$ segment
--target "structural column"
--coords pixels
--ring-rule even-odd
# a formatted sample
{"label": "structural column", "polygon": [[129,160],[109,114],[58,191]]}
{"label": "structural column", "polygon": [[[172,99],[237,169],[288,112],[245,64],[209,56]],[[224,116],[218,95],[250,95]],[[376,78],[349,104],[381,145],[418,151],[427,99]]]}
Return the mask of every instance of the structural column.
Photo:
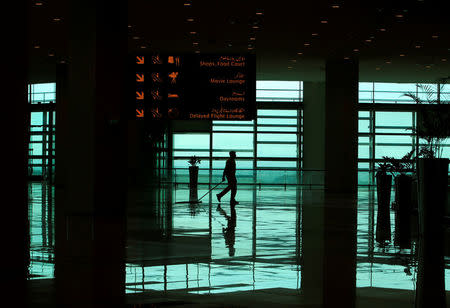
{"label": "structural column", "polygon": [[355,307],[356,293],[356,252],[357,204],[356,200],[357,186],[357,169],[358,93],[359,71],[357,59],[348,59],[341,58],[328,60],[326,64],[325,119],[326,123],[325,132],[325,170],[324,237],[324,253],[326,257],[324,264],[324,307]]}
{"label": "structural column", "polygon": [[67,64],[61,64],[58,70],[57,90],[58,100],[57,113],[58,129],[56,139],[56,148],[58,152],[56,163],[56,266],[55,271],[58,304],[65,307],[104,307],[119,306],[124,302],[125,270],[125,218],[127,173],[127,157],[126,140],[127,120],[125,86],[127,47],[127,3],[123,0],[112,3],[105,0],[72,0],[70,4],[69,29],[69,55]]}
{"label": "structural column", "polygon": [[[326,82],[304,82],[304,167],[306,175],[311,170],[324,170],[324,191],[304,191],[302,208],[303,250],[302,288],[307,302],[325,307],[355,307],[356,293],[356,233],[357,149],[358,64],[356,60],[333,59],[326,62]],[[321,174],[317,171],[310,174]]]}
{"label": "structural column", "polygon": [[27,101],[27,95],[28,23],[28,1],[14,1],[5,4],[5,10],[11,18],[2,18],[3,28],[11,30],[4,31],[2,40],[8,48],[2,48],[6,53],[4,57],[3,74],[8,80],[2,84],[2,149],[3,159],[2,176],[5,181],[2,186],[3,210],[4,243],[3,244],[4,254],[7,258],[7,264],[4,268],[2,283],[2,289],[6,298],[6,302],[10,301],[16,306],[25,306],[26,280],[29,262],[29,232],[28,209],[27,168],[29,113]]}
{"label": "structural column", "polygon": [[307,304],[321,305],[323,301],[324,269],[323,264],[325,259],[324,252],[324,196],[323,191],[306,189],[309,184],[318,185],[323,185],[325,164],[325,81],[319,82],[304,82],[303,117],[303,183],[305,188],[302,192],[302,265],[302,290]]}
{"label": "structural column", "polygon": [[358,90],[359,68],[357,60],[353,59],[347,60],[343,59],[338,59],[328,60],[326,64],[326,89],[325,104],[326,108],[325,117],[326,126],[325,131],[325,191],[335,193],[355,193],[357,189],[357,166],[358,126]]}

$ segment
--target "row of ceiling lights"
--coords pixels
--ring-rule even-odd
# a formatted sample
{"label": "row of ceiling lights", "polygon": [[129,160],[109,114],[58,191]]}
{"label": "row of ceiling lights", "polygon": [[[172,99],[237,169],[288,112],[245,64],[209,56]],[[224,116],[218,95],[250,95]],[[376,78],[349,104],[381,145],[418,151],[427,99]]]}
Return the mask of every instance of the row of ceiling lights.
{"label": "row of ceiling lights", "polygon": [[[250,32],[248,47],[248,50],[254,50],[255,46],[254,44],[256,40],[256,34],[251,31]],[[192,44],[196,48],[195,52],[200,53],[198,38],[197,35],[199,34],[195,31],[190,31],[190,36],[195,36]],[[254,30],[259,30],[261,27],[257,19],[255,23],[250,26]],[[185,0],[184,7],[188,8],[192,7],[192,0]],[[417,42],[414,47],[417,49],[423,48],[423,43]],[[41,1],[37,1],[33,4],[38,7],[43,6],[44,3]],[[375,37],[371,36],[364,41],[367,43],[371,43]],[[51,20],[54,22],[61,22],[62,19],[59,17],[55,17]],[[394,16],[400,19],[404,17],[404,13],[398,13]],[[342,7],[336,3],[331,5],[331,8],[336,9]],[[55,56],[55,52],[51,49],[48,53],[48,56],[52,57]],[[262,10],[257,10],[256,16],[263,16],[264,14]],[[321,24],[327,24],[328,20],[325,18],[321,18],[320,21]],[[186,21],[191,23],[196,20],[192,17],[187,17]],[[307,47],[311,46],[311,42],[305,42],[303,46]],[[141,38],[135,34],[132,38],[135,40],[139,40]],[[438,39],[440,35],[434,34],[431,37],[434,39]],[[387,32],[386,28],[379,28],[378,30],[381,32]],[[319,35],[316,31],[310,36],[314,37],[318,37]],[[40,45],[36,43],[33,47],[36,49],[40,49]],[[355,53],[359,52],[359,48],[354,48],[353,51]],[[296,54],[300,56],[304,54],[301,50]],[[387,64],[391,64],[392,63],[391,59],[384,62]],[[447,62],[447,58],[442,58],[441,61],[443,62]],[[296,59],[292,59],[291,62],[296,64],[297,60]],[[147,45],[141,45],[140,48],[145,49]],[[407,55],[402,53],[398,56],[404,57]],[[344,59],[350,59],[350,56],[345,56]],[[425,68],[431,68],[431,65],[426,65]],[[290,64],[287,69],[291,69],[293,68]],[[132,28],[132,26],[128,24],[128,28]],[[380,70],[380,66],[375,69]],[[228,45],[231,46],[231,41]]]}
{"label": "row of ceiling lights", "polygon": [[[407,10],[403,10],[403,11],[395,13],[394,17],[399,21],[403,21]],[[372,35],[363,41],[366,43],[372,43],[376,36]],[[322,24],[328,24],[328,19],[322,17],[319,22]],[[417,42],[414,47],[417,49],[423,48],[423,43]],[[378,29],[379,32],[386,32],[387,30],[384,26]],[[431,39],[438,39],[440,35],[435,34],[431,35]],[[331,7],[335,9],[340,8],[340,5],[336,4],[332,4]],[[310,47],[311,45],[310,41],[303,44],[306,47]],[[296,55],[300,56],[304,55],[304,51],[299,51]],[[354,48],[352,52],[356,53],[360,51],[359,48]],[[312,33],[312,37],[319,37],[317,32]],[[344,56],[344,60],[348,60],[352,57],[348,56]],[[391,64],[393,61],[387,59],[386,64]],[[441,61],[443,62],[447,62],[447,58],[442,58]],[[297,63],[297,59],[292,59],[291,62],[293,63]],[[401,52],[400,57],[404,57],[407,55]],[[288,69],[293,69],[292,64],[288,65]],[[431,68],[432,65],[426,65],[425,68]],[[377,66],[376,70],[380,70],[381,68]],[[423,0],[418,0],[419,2],[423,2]]]}

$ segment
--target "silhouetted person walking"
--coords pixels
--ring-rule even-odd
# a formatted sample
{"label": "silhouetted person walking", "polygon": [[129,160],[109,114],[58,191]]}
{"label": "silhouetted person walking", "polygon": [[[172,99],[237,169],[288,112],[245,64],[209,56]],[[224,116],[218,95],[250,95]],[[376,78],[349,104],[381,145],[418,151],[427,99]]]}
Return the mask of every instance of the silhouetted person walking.
{"label": "silhouetted person walking", "polygon": [[226,165],[223,174],[222,181],[224,181],[226,176],[228,182],[228,186],[220,193],[216,195],[219,202],[220,202],[222,197],[231,190],[231,195],[230,204],[234,205],[240,203],[235,200],[236,193],[237,191],[236,168],[236,163],[235,161],[236,157],[236,153],[235,151],[231,151],[229,152],[230,158],[226,161]]}

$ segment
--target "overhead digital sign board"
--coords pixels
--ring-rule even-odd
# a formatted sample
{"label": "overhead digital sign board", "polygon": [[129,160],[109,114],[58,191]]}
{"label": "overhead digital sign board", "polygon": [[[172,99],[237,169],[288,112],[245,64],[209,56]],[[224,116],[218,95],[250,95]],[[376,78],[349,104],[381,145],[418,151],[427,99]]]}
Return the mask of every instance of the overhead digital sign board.
{"label": "overhead digital sign board", "polygon": [[133,94],[136,112],[135,116],[139,119],[184,119],[237,120],[249,120],[254,119],[256,110],[256,63],[254,55],[235,55],[189,54],[185,55],[167,54],[154,54],[134,55],[133,60]]}

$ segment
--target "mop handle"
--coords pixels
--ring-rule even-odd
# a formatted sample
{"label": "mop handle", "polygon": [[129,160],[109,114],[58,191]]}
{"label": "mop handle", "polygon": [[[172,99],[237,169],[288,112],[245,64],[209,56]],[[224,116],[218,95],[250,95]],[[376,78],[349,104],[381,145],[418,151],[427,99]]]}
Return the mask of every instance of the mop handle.
{"label": "mop handle", "polygon": [[207,195],[218,186],[224,182],[223,179],[222,181],[212,188],[205,194],[200,198],[197,200],[199,201]]}

